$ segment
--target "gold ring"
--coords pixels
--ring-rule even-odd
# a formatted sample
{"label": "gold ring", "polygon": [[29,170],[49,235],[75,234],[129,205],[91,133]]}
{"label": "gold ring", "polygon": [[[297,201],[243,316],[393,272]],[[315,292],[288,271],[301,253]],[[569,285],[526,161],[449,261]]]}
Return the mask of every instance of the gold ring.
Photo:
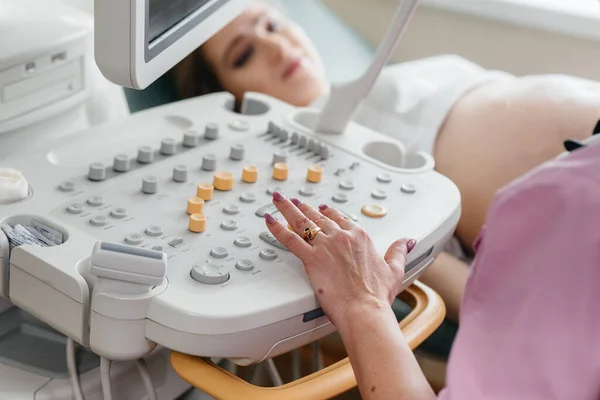
{"label": "gold ring", "polygon": [[322,230],[320,227],[312,228],[308,227],[306,228],[305,228],[303,236],[304,240],[308,242],[309,241],[313,240],[314,238],[317,234],[319,232]]}

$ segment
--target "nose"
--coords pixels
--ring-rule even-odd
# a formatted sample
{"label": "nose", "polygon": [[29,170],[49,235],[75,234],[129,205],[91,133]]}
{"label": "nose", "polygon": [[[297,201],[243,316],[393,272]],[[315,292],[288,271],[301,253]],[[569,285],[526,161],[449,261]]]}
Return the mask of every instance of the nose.
{"label": "nose", "polygon": [[276,64],[284,60],[286,51],[288,50],[289,44],[284,38],[273,35],[268,35],[270,36],[263,37],[261,41],[268,55],[269,62],[272,64]]}

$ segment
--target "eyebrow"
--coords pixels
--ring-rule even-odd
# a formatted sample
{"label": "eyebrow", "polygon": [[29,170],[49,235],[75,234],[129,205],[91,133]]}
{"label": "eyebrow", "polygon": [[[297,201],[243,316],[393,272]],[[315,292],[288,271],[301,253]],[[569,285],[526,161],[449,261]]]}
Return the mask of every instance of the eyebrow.
{"label": "eyebrow", "polygon": [[[231,52],[239,42],[243,40],[243,36],[242,34],[238,34],[229,44],[223,54],[222,59],[223,64],[227,64],[227,61]],[[262,12],[254,16],[253,20],[251,22],[252,26],[254,26],[268,13]]]}

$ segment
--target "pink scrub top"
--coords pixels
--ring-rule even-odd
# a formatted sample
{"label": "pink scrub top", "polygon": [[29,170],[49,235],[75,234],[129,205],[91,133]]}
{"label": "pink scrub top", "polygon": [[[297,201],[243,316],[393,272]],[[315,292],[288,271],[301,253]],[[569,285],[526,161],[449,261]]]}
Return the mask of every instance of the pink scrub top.
{"label": "pink scrub top", "polygon": [[548,162],[499,192],[490,210],[485,228],[476,243],[476,255],[464,295],[460,318],[460,327],[449,360],[446,387],[438,398],[445,400],[538,400],[560,399],[575,400],[600,399],[600,144],[595,144]]}

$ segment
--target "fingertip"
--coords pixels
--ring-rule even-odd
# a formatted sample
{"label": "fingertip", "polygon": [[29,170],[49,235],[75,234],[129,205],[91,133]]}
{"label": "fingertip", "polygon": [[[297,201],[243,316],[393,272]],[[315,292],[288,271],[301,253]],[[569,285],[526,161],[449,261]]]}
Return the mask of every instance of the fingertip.
{"label": "fingertip", "polygon": [[320,211],[324,211],[330,208],[327,204],[321,204],[320,206],[319,204],[319,209]]}
{"label": "fingertip", "polygon": [[301,204],[303,203],[298,199],[296,198],[291,198],[290,201],[297,207]]}
{"label": "fingertip", "polygon": [[410,239],[406,244],[407,250],[407,254],[411,252],[414,248],[415,247],[417,242],[416,239]]}
{"label": "fingertip", "polygon": [[268,213],[267,212],[264,216],[265,219],[268,224],[273,224],[278,220],[270,214]]}

